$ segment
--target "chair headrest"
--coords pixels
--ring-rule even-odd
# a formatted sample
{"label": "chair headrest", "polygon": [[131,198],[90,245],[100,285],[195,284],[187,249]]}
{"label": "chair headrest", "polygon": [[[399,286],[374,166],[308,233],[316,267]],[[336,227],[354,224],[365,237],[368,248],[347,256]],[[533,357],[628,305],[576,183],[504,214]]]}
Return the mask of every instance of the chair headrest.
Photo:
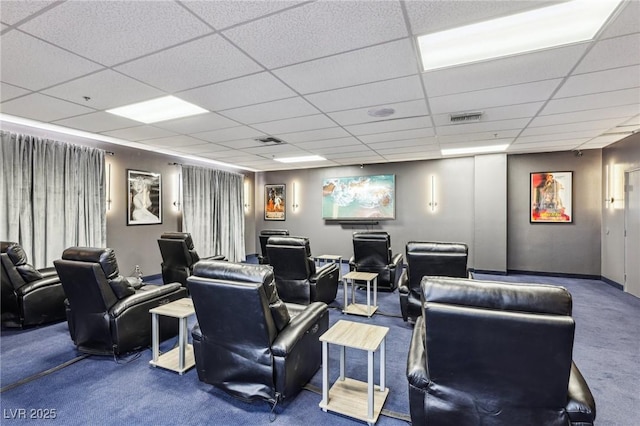
{"label": "chair headrest", "polygon": [[0,253],[4,253],[8,250],[6,249],[12,245],[18,244],[14,242],[1,241],[0,244]]}
{"label": "chair headrest", "polygon": [[305,237],[287,237],[289,236],[281,237],[273,236],[268,239],[268,245],[289,246],[300,246],[304,247],[309,245],[309,239]]}
{"label": "chair headrest", "polygon": [[381,231],[371,231],[367,232],[353,232],[353,240],[374,241],[383,241],[390,240],[390,237],[388,233]]}
{"label": "chair headrest", "polygon": [[184,240],[188,248],[189,249],[193,249],[194,247],[193,241],[190,233],[172,232],[166,232],[161,235],[160,239],[165,239]]}
{"label": "chair headrest", "polygon": [[280,229],[267,229],[260,231],[260,236],[264,236],[279,235],[285,236],[289,235],[289,231],[288,230]]}
{"label": "chair headrest", "polygon": [[64,250],[62,255],[62,259],[76,261],[99,263],[104,272],[106,277],[110,279],[120,274],[119,271],[114,249],[108,248],[78,247],[71,247]]}
{"label": "chair headrest", "polygon": [[4,251],[8,256],[12,263],[16,266],[26,265],[28,259],[26,254],[23,248],[19,244],[15,243],[10,243]]}
{"label": "chair headrest", "polygon": [[511,311],[563,315],[571,315],[572,307],[571,295],[564,287],[539,284],[508,283],[458,278],[426,276],[422,278],[421,285],[424,301],[428,303],[437,303]]}
{"label": "chair headrest", "polygon": [[259,283],[261,284],[270,282],[274,277],[273,268],[268,265],[242,264],[223,261],[211,260],[202,260],[195,264],[192,276],[227,281],[234,281],[252,283]]}
{"label": "chair headrest", "polygon": [[468,254],[468,248],[466,244],[462,243],[431,242],[423,242],[411,241],[407,243],[406,248],[407,253],[431,253]]}

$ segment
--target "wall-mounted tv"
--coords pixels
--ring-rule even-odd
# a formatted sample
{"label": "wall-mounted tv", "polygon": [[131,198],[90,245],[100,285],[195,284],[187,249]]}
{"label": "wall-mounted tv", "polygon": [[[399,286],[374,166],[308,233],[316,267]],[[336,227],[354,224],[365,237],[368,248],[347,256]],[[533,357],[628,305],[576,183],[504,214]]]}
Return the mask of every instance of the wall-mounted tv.
{"label": "wall-mounted tv", "polygon": [[377,175],[369,176],[327,178],[323,179],[323,188],[322,209],[323,219],[330,220],[374,220],[395,219],[395,175]]}

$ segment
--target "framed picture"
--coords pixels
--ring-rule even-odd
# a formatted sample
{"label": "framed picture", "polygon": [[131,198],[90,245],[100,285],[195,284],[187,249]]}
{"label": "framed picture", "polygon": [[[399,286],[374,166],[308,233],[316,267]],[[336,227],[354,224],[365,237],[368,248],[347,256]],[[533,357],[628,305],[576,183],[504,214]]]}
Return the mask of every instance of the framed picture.
{"label": "framed picture", "polygon": [[127,189],[128,193],[127,210],[127,225],[137,225],[162,224],[162,197],[161,174],[134,170],[127,170]]}
{"label": "framed picture", "polygon": [[530,174],[530,197],[531,201],[530,218],[531,223],[573,223],[572,200],[572,172],[538,172]]}
{"label": "framed picture", "polygon": [[265,187],[265,193],[264,220],[284,221],[286,216],[286,184],[267,184]]}

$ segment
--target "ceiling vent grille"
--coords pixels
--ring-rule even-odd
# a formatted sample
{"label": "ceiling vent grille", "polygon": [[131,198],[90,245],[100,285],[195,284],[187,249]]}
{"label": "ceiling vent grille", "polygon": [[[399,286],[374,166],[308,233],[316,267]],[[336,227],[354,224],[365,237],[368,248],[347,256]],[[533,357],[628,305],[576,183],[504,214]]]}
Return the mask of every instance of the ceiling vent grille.
{"label": "ceiling vent grille", "polygon": [[456,124],[474,122],[479,122],[483,112],[469,112],[467,113],[459,113],[450,115],[450,122]]}
{"label": "ceiling vent grille", "polygon": [[254,139],[258,142],[266,144],[281,144],[284,142],[283,141],[274,137],[266,137],[264,138],[260,138]]}

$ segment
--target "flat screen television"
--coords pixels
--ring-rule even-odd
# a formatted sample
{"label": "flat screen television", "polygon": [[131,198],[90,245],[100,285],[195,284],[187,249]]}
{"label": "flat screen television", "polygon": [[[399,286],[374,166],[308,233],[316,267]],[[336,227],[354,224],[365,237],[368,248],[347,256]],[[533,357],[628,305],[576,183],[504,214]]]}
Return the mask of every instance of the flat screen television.
{"label": "flat screen television", "polygon": [[358,220],[378,220],[395,219],[395,175],[376,175],[372,176],[365,176],[325,178],[323,182],[322,213],[325,220],[343,220],[347,221]]}

